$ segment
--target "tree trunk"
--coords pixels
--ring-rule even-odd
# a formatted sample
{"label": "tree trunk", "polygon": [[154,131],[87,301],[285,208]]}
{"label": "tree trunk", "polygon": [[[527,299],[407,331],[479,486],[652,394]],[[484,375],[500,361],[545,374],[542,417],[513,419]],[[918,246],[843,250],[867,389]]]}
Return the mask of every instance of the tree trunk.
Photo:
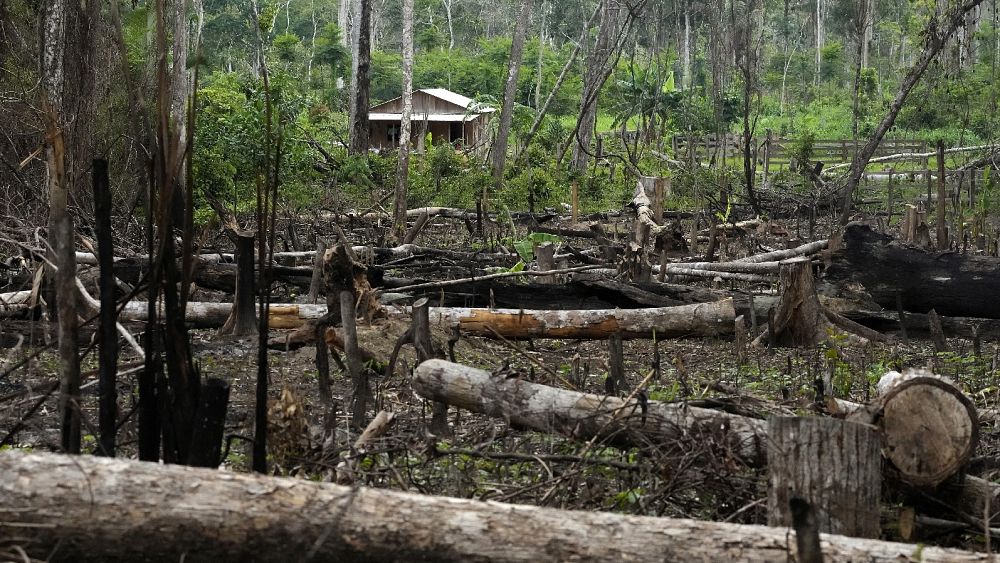
{"label": "tree trunk", "polygon": [[576,60],[582,45],[585,41],[592,23],[601,9],[600,4],[591,15],[583,27],[581,34],[576,41],[554,84],[545,101],[537,112],[533,122],[526,136],[523,144],[519,149],[515,161],[520,161],[538,131],[551,103],[557,95]]}
{"label": "tree trunk", "polygon": [[605,439],[611,444],[629,447],[655,442],[665,448],[673,446],[684,448],[684,440],[692,439],[711,444],[753,466],[762,466],[766,461],[766,433],[763,421],[702,408],[648,401],[648,411],[642,414],[638,400],[625,401],[616,397],[589,394],[536,384],[441,360],[430,360],[419,365],[414,372],[412,384],[416,392],[427,399],[445,402],[453,406],[507,420],[514,424],[540,431],[557,433],[577,440]]}
{"label": "tree trunk", "polygon": [[933,309],[940,315],[958,317],[1000,318],[1000,300],[992,298],[1000,284],[1000,259],[986,256],[972,256],[953,253],[929,253],[895,241],[889,236],[880,234],[864,224],[851,224],[844,231],[841,248],[832,254],[832,263],[826,272],[826,279],[838,283],[852,282],[861,284],[876,303],[888,309],[896,310],[897,293],[906,312],[926,313]]}
{"label": "tree trunk", "polygon": [[403,0],[402,14],[403,20],[402,44],[403,50],[403,74],[402,113],[400,125],[399,153],[393,211],[394,217],[393,235],[396,240],[403,240],[406,230],[408,173],[411,137],[413,62],[413,0]]}
{"label": "tree trunk", "polygon": [[523,48],[531,11],[532,0],[521,0],[519,15],[514,32],[510,54],[507,77],[505,85],[503,102],[497,134],[492,149],[492,171],[495,188],[499,189],[502,185],[508,145],[511,129],[519,72],[523,56]]}
{"label": "tree trunk", "polygon": [[824,46],[824,38],[823,4],[821,0],[815,0],[815,15],[814,19],[815,27],[815,72],[814,85],[818,86],[821,80],[822,54],[822,50]]}
{"label": "tree trunk", "polygon": [[254,269],[254,233],[245,231],[236,233],[237,270],[234,300],[231,311],[225,322],[219,331],[218,335],[245,336],[258,334],[256,303],[256,287]]}
{"label": "tree trunk", "polygon": [[77,351],[77,317],[75,277],[76,269],[74,246],[75,234],[73,218],[68,212],[69,189],[65,172],[64,120],[63,115],[64,61],[66,42],[66,6],[64,0],[50,0],[45,3],[42,33],[43,54],[42,69],[42,83],[44,95],[44,109],[47,127],[46,157],[50,213],[48,233],[52,251],[50,259],[59,269],[48,271],[53,279],[57,316],[61,382],[59,400],[61,415],[61,445],[65,452],[80,453],[80,414],[78,409],[80,378]]}
{"label": "tree trunk", "polygon": [[370,145],[370,128],[368,115],[370,91],[371,37],[371,7],[372,0],[355,0],[359,3],[358,14],[358,19],[355,23],[357,36],[356,55],[352,80],[351,104],[353,108],[349,144],[349,153],[356,156],[366,156]]}
{"label": "tree trunk", "polygon": [[[739,563],[799,560],[790,529],[565,510],[459,499],[184,467],[88,457],[73,460],[60,455],[7,452],[0,453],[0,499],[6,527],[15,526],[31,557],[49,559],[55,545],[54,561],[195,561],[252,560],[260,562],[299,560],[489,562],[542,561],[667,561],[689,563],[722,559]],[[918,557],[925,563],[992,561],[990,554],[829,535],[823,535],[822,548],[827,560],[893,563]]]}
{"label": "tree trunk", "polygon": [[93,160],[93,177],[95,228],[97,236],[100,267],[99,388],[99,409],[100,451],[111,458],[115,456],[117,421],[117,378],[118,340],[116,310],[117,305],[115,280],[113,266],[114,250],[112,216],[112,197],[108,173],[108,164],[106,160],[97,159]]}
{"label": "tree trunk", "polygon": [[615,0],[602,0],[599,27],[596,42],[586,58],[580,110],[575,138],[570,141],[573,147],[571,167],[575,170],[584,172],[589,161],[590,143],[594,133],[598,106],[597,99],[599,91],[606,77],[605,69],[612,55],[612,35],[616,30],[619,9]]}
{"label": "tree trunk", "polygon": [[810,417],[786,417],[772,416],[768,425],[768,466],[769,472],[768,525],[788,527],[793,523],[789,502],[793,497],[805,500],[814,508],[820,532],[859,537],[879,538],[880,534],[881,455],[879,433],[872,426],[828,418]]}
{"label": "tree trunk", "polygon": [[743,99],[742,103],[743,131],[742,137],[744,184],[747,200],[754,212],[760,215],[761,211],[754,187],[756,174],[756,149],[753,138],[757,118],[752,115],[752,103],[755,97],[759,99],[759,83],[761,46],[762,42],[763,25],[758,22],[757,11],[763,4],[753,1],[746,3],[742,27],[737,36],[742,38],[741,52],[736,54],[737,64],[742,76]]}

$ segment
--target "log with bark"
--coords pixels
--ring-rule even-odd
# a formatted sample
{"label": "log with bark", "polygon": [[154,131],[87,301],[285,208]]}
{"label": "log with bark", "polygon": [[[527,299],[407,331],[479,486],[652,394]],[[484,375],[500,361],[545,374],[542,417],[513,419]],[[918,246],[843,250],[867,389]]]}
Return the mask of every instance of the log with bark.
{"label": "log with bark", "polygon": [[[466,334],[491,338],[525,339],[529,338],[604,339],[617,332],[628,338],[650,338],[655,334],[659,338],[726,335],[732,333],[735,314],[732,299],[725,299],[717,302],[658,308],[577,310],[564,311],[434,307],[430,308],[430,321],[432,325],[456,326]],[[273,329],[297,328],[309,321],[319,319],[328,313],[325,305],[274,303],[269,308],[269,327]],[[232,303],[188,302],[186,321],[199,328],[214,328],[222,325],[232,310]],[[120,320],[145,321],[147,316],[147,302],[133,301],[124,306],[119,316]],[[405,311],[387,311],[397,315],[406,315]]]}
{"label": "log with bark", "polygon": [[529,382],[442,360],[429,360],[419,365],[414,372],[412,384],[416,392],[427,399],[444,402],[453,406],[507,420],[517,425],[542,431],[558,433],[574,439],[602,438],[615,445],[638,446],[655,443],[665,447],[691,439],[708,444],[750,465],[762,466],[766,458],[766,431],[764,421],[703,408],[648,401],[648,411],[643,415],[639,400],[625,401],[619,398],[571,391]]}
{"label": "log with bark", "polygon": [[861,284],[879,306],[895,310],[898,294],[905,310],[925,314],[933,308],[940,315],[963,317],[1000,318],[1000,300],[993,299],[996,288],[1000,286],[1000,258],[964,255],[951,252],[927,252],[898,242],[866,225],[854,223],[845,228],[840,249],[832,254],[832,263],[826,272],[826,279],[839,283],[852,282]]}
{"label": "log with bark", "polygon": [[556,311],[501,309],[437,308],[431,309],[431,322],[459,327],[466,334],[491,337],[498,335],[507,338],[517,339],[540,338],[584,339],[603,339],[619,332],[626,338],[649,338],[654,335],[665,338],[731,334],[736,315],[732,299],[726,299],[717,302],[678,306],[641,309],[583,310]]}
{"label": "log with bark", "polygon": [[[744,563],[798,560],[794,531],[783,528],[564,510],[420,495],[410,493],[312,482],[307,480],[222,472],[214,470],[105,458],[5,452],[0,453],[0,528],[5,536],[16,536],[28,556],[55,561],[328,561],[436,561],[445,562],[586,561],[668,561],[681,563],[723,560]],[[888,563],[918,559],[926,563],[992,561],[991,554],[822,534],[820,543],[826,561]]]}

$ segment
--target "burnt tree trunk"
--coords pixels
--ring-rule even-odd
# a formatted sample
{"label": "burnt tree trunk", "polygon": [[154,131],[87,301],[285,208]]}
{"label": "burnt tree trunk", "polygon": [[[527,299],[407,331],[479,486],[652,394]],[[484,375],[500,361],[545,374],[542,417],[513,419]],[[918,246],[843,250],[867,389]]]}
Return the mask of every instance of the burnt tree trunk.
{"label": "burnt tree trunk", "polygon": [[108,162],[96,158],[93,162],[93,179],[95,220],[100,268],[100,286],[99,409],[99,448],[101,453],[110,457],[115,457],[117,414],[117,372],[118,350],[116,286],[113,267],[114,254],[112,220],[112,197],[108,175]]}
{"label": "burnt tree trunk", "polygon": [[861,284],[879,306],[895,310],[898,292],[903,310],[916,313],[926,313],[933,309],[941,316],[963,317],[1000,318],[1000,300],[993,298],[1000,284],[1000,259],[986,256],[972,256],[953,253],[930,253],[896,241],[862,224],[850,224],[844,230],[842,247],[832,255],[832,263],[826,272],[826,279],[839,283],[852,282]]}
{"label": "burnt tree trunk", "polygon": [[353,294],[347,290],[342,290],[339,294],[340,315],[343,328],[344,351],[352,386],[351,399],[351,426],[359,431],[367,425],[367,411],[368,401],[371,394],[367,372],[363,367],[361,355],[357,340],[356,319],[357,312]]}
{"label": "burnt tree trunk", "polygon": [[352,295],[358,312],[364,319],[371,319],[382,314],[382,310],[367,278],[368,268],[363,264],[359,262],[351,247],[342,238],[334,247],[326,251],[323,261],[323,278],[326,294],[328,311],[332,314],[331,323],[336,324],[341,320],[339,315],[340,307],[340,291],[349,291]]}
{"label": "burnt tree trunk", "polygon": [[236,233],[236,245],[237,265],[236,288],[232,310],[217,334],[221,335],[244,336],[256,335],[258,331],[258,321],[256,311],[256,285],[254,269],[254,236],[252,232],[245,231]]}

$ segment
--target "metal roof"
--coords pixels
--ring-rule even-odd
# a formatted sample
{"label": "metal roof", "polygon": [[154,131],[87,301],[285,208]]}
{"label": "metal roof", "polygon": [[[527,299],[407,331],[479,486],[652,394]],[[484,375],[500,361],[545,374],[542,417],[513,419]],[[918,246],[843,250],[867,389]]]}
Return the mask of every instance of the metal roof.
{"label": "metal roof", "polygon": [[457,93],[441,88],[430,88],[418,90],[437,98],[441,99],[458,106],[468,109],[470,105],[474,103],[472,99]]}
{"label": "metal roof", "polygon": [[[426,88],[413,91],[416,92],[423,92],[431,96],[468,110],[471,107],[475,108],[475,113],[486,113],[495,112],[496,109],[487,105],[479,103],[472,99],[443,88]],[[401,95],[393,99],[383,102],[371,107],[374,109],[401,99]],[[436,115],[445,115],[443,114],[433,114]]]}
{"label": "metal roof", "polygon": [[[428,122],[461,122],[474,120],[480,114],[472,113],[470,114],[426,114]],[[401,121],[402,117],[402,113],[373,112],[369,114],[369,121]],[[410,120],[414,123],[418,123],[424,119],[425,114],[419,113],[413,113]]]}

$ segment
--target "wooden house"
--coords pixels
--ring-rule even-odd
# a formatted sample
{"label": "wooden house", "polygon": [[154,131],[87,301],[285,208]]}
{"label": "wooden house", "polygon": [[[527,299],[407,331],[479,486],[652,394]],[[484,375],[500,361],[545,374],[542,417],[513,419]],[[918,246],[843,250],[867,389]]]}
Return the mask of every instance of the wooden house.
{"label": "wooden house", "polygon": [[[440,88],[414,90],[411,124],[411,134],[414,144],[421,132],[430,133],[432,144],[450,143],[463,148],[475,147],[485,142],[489,114],[497,110],[491,107],[478,104],[468,97]],[[372,148],[383,150],[398,148],[400,126],[402,114],[402,98],[398,97],[371,107],[369,115],[371,136],[370,141]]]}

